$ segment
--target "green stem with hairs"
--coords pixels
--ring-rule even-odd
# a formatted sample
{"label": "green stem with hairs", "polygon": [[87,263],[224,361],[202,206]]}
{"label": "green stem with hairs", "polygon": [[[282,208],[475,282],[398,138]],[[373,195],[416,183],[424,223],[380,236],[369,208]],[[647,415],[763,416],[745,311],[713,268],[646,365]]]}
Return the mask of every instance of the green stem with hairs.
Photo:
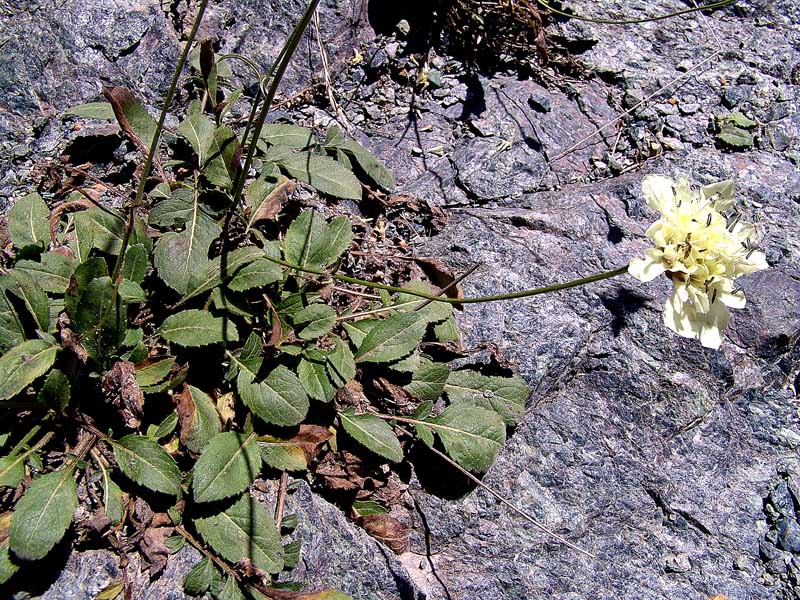
{"label": "green stem with hairs", "polygon": [[[252,132],[245,161],[236,180],[233,194],[232,205],[229,210],[225,231],[230,222],[232,213],[236,210],[240,201],[244,186],[257,149],[257,142],[259,138],[268,113],[274,100],[279,85],[299,43],[319,3],[319,0],[311,0],[307,6],[302,18],[296,25],[279,56],[279,60],[273,65],[274,71],[271,83]],[[244,145],[246,141],[243,137],[242,144]]]}
{"label": "green stem with hairs", "polygon": [[701,11],[714,9],[723,7],[730,4],[735,0],[723,0],[704,5],[673,12],[666,14],[649,17],[617,20],[586,17],[565,12],[556,8],[549,4],[547,0],[536,0],[540,5],[555,14],[572,19],[601,24],[621,25],[634,24],[639,24],[668,19],[674,17]]}
{"label": "green stem with hairs", "polygon": [[119,285],[118,278],[129,242],[134,223],[135,207],[140,206],[144,198],[147,181],[160,143],[160,139],[169,107],[170,107],[184,66],[200,25],[209,0],[201,0],[191,29],[172,76],[156,126],[149,150],[143,165],[136,194],[129,213],[120,252],[116,260],[111,279],[114,284],[114,293],[112,297],[112,305],[117,294]]}
{"label": "green stem with hairs", "polygon": [[111,278],[113,287],[107,310],[102,314],[98,323],[91,331],[97,331],[104,325],[107,318],[117,306],[119,290],[122,280],[120,276],[125,256],[135,222],[135,210],[143,203],[147,181],[153,165],[154,157],[158,151],[161,135],[168,110],[172,102],[181,74],[204,14],[208,0],[201,0],[193,25],[173,73],[172,79],[169,85],[149,149],[142,168],[136,194],[130,206],[119,253],[116,258]]}
{"label": "green stem with hairs", "polygon": [[455,304],[481,303],[523,298],[581,286],[627,273],[628,267],[626,266],[566,282],[505,294],[467,298],[449,298],[410,289],[373,282],[335,273],[331,274],[319,269],[299,266],[280,259],[264,256],[265,259],[290,269],[322,276],[326,276],[339,281],[371,288],[385,290],[392,293],[401,293],[440,302]]}

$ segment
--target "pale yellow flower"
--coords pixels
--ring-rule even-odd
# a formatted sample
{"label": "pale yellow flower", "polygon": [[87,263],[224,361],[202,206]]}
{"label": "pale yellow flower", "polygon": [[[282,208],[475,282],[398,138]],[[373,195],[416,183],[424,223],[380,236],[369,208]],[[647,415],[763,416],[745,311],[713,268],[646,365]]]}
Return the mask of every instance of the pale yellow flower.
{"label": "pale yellow flower", "polygon": [[673,283],[673,293],[665,305],[663,316],[665,325],[681,336],[698,339],[705,347],[718,348],[725,328],[730,318],[727,308],[744,308],[745,296],[733,283],[737,277],[768,268],[764,254],[754,248],[755,226],[739,219],[738,214],[727,217],[721,213],[730,210],[734,203],[733,181],[724,181],[694,190],[685,178],[672,179],[664,176],[647,176],[643,182],[643,192],[649,206],[660,211],[662,217],[647,230],[646,235],[653,240],[654,247],[647,250],[645,259],[631,259],[628,272],[645,283],[664,273]]}

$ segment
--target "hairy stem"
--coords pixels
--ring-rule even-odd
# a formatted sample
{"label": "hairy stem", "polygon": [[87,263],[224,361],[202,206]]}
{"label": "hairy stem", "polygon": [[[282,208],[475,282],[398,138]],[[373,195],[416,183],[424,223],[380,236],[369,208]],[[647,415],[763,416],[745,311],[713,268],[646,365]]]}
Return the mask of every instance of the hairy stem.
{"label": "hairy stem", "polygon": [[628,266],[622,267],[566,282],[505,294],[464,298],[449,298],[410,289],[373,282],[339,274],[330,274],[318,269],[296,265],[283,260],[265,256],[268,260],[293,270],[327,276],[333,279],[348,283],[376,289],[382,289],[394,293],[401,293],[427,299],[433,301],[444,302],[452,304],[460,304],[481,303],[522,298],[549,293],[580,286],[617,276],[627,273]]}
{"label": "hairy stem", "polygon": [[141,205],[144,197],[147,181],[153,164],[154,158],[158,150],[161,135],[168,110],[171,105],[182,72],[203,17],[208,0],[201,0],[192,27],[172,76],[156,126],[152,141],[142,169],[136,194],[129,213],[120,252],[115,263],[112,278],[115,292],[112,297],[112,305],[116,297],[119,285],[118,276],[122,266],[134,223],[135,208]]}
{"label": "hairy stem", "polygon": [[[259,114],[254,125],[245,161],[237,178],[233,194],[232,206],[230,207],[226,226],[230,220],[230,216],[236,209],[240,201],[245,182],[254,158],[257,147],[257,142],[259,138],[268,113],[274,100],[279,85],[299,43],[319,3],[319,0],[310,0],[302,17],[295,27],[286,43],[282,49],[277,62],[273,65],[274,74]],[[242,139],[243,144],[248,140]]]}

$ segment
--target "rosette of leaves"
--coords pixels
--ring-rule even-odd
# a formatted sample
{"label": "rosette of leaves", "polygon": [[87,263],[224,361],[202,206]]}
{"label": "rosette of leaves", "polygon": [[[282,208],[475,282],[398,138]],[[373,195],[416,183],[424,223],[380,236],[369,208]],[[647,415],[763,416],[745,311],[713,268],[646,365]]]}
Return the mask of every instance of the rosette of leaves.
{"label": "rosette of leaves", "polygon": [[[290,124],[267,124],[258,138],[258,174],[245,182],[244,206],[234,202],[242,174],[240,133],[222,121],[237,93],[225,94],[225,72],[206,44],[198,57],[206,102],[192,102],[171,143],[174,159],[153,158],[162,177],[150,189],[146,206],[118,210],[89,201],[77,191],[52,208],[37,193],[18,199],[7,217],[12,256],[0,280],[0,402],[7,416],[0,424],[0,486],[10,490],[0,525],[0,584],[8,580],[22,565],[45,557],[70,529],[81,485],[98,492],[101,512],[118,528],[129,520],[129,498],[142,497],[173,505],[160,522],[178,537],[165,546],[174,551],[187,539],[206,554],[185,579],[187,593],[237,598],[243,584],[253,593],[270,589],[273,577],[298,560],[299,542],[284,540],[270,510],[248,491],[257,477],[309,468],[318,447],[331,442],[328,425],[387,462],[402,462],[409,425],[426,445],[438,444],[466,470],[485,472],[522,412],[529,388],[517,377],[486,376],[474,369],[453,369],[427,349],[459,339],[451,303],[425,300],[414,294],[440,292],[423,281],[408,282],[403,293],[383,293],[357,314],[331,286],[355,239],[349,218],[305,210],[288,220],[290,188],[305,182],[323,195],[361,200],[363,185],[393,186],[392,174],[364,148],[331,126],[321,142],[311,130]],[[107,102],[72,109],[72,114],[114,118],[131,144],[145,152],[154,135],[155,121],[129,90],[114,88],[105,91]],[[406,396],[414,409],[399,415],[387,409],[373,389],[357,402],[340,390],[366,379],[386,381],[384,388]]]}

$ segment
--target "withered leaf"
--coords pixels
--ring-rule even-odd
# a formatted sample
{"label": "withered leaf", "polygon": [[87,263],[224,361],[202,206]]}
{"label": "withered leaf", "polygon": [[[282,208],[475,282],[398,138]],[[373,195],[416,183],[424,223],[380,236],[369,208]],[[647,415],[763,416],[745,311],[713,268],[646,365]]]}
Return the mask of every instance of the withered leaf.
{"label": "withered leaf", "polygon": [[408,550],[409,542],[409,537],[408,528],[406,527],[395,518],[385,514],[374,514],[376,515],[359,516],[353,520],[365,530],[368,534],[389,546],[395,554],[401,554]]}
{"label": "withered leaf", "polygon": [[161,573],[166,566],[168,557],[170,553],[166,541],[174,532],[174,527],[155,526],[155,519],[153,525],[146,528],[142,537],[139,543],[139,549],[150,565],[149,570],[151,578]]}
{"label": "withered leaf", "polygon": [[119,86],[108,86],[103,89],[103,95],[112,106],[116,118],[124,134],[145,154],[149,153],[149,148],[155,129],[155,123],[132,92],[126,88]]}
{"label": "withered leaf", "polygon": [[62,214],[78,210],[85,210],[91,208],[93,205],[91,201],[85,198],[62,203],[55,207],[53,209],[50,214],[49,222],[51,241],[53,245],[57,245],[57,234]]}
{"label": "withered leaf", "polygon": [[[455,277],[451,270],[439,260],[431,258],[415,258],[415,262],[434,285],[442,289],[446,288],[455,281]],[[455,299],[461,299],[464,297],[460,285],[455,285],[445,292],[445,296]]]}
{"label": "withered leaf", "polygon": [[281,176],[280,180],[271,191],[269,191],[263,199],[255,198],[248,198],[248,201],[252,203],[252,211],[248,220],[247,230],[255,224],[261,221],[274,219],[278,214],[296,187],[293,181]]}
{"label": "withered leaf", "polygon": [[107,400],[116,406],[127,427],[136,428],[140,425],[144,400],[144,395],[135,378],[135,367],[133,363],[126,361],[117,361],[102,379],[101,389]]}

